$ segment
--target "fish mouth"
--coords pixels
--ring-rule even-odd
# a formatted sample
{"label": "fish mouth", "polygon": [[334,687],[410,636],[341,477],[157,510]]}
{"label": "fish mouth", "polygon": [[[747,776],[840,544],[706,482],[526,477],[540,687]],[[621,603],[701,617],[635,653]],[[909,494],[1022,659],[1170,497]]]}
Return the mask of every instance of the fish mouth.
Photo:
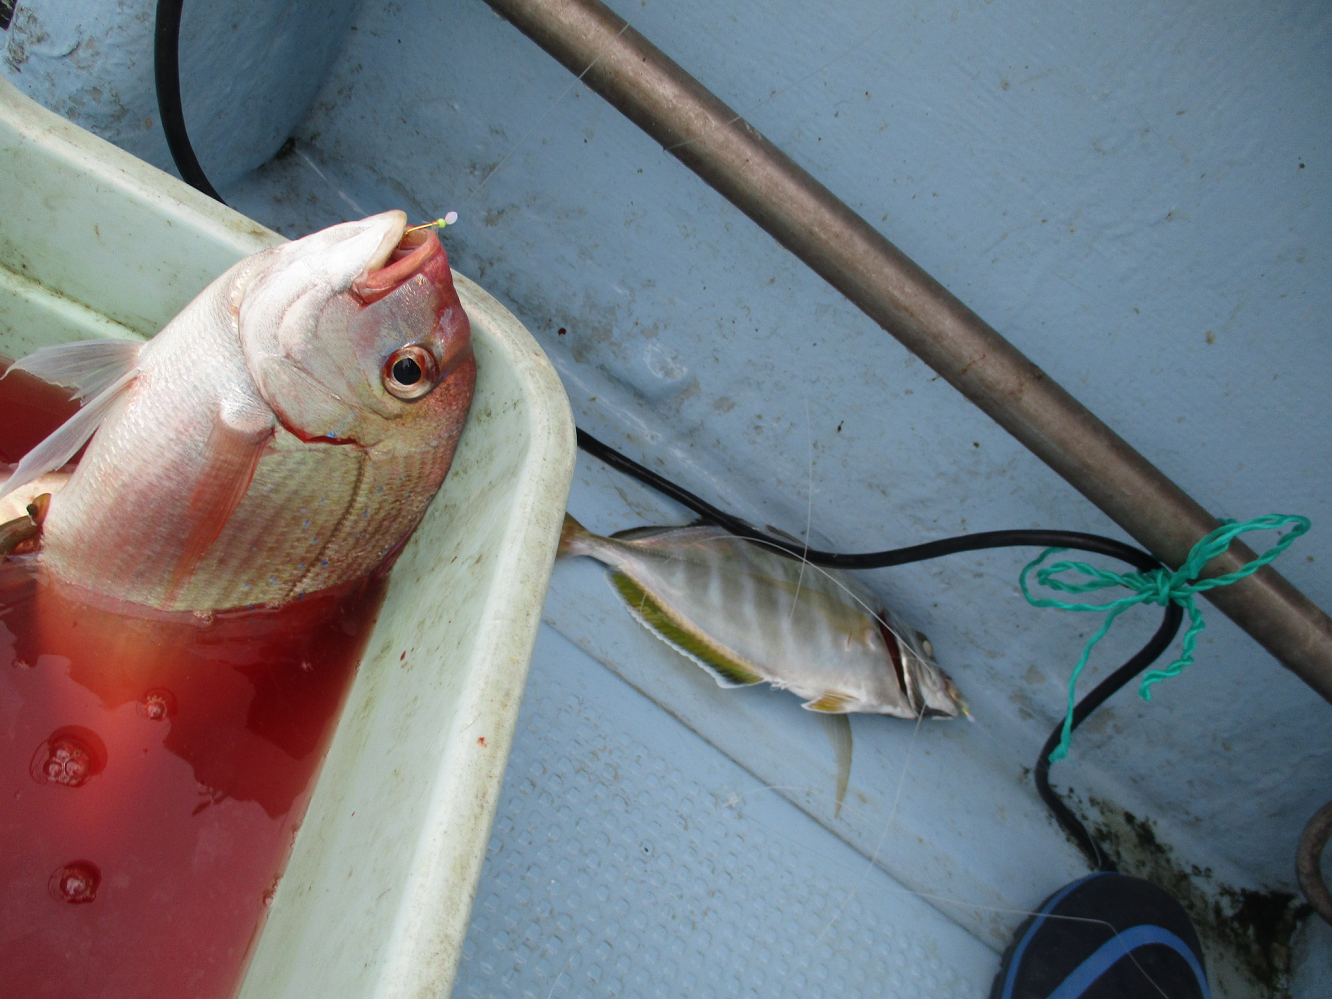
{"label": "fish mouth", "polygon": [[423,270],[436,256],[444,256],[444,250],[434,229],[430,228],[406,229],[397,243],[377,265],[371,265],[353,282],[351,290],[359,296],[366,305],[385,297]]}

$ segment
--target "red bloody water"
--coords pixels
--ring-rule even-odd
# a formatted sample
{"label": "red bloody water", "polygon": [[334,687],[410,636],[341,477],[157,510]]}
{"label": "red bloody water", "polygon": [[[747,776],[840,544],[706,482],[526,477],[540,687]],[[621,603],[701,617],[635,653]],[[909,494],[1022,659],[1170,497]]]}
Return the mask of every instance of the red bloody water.
{"label": "red bloody water", "polygon": [[[80,404],[70,401],[70,392],[43,382],[19,370],[0,379],[0,463],[13,464],[63,422],[78,411]],[[6,371],[11,362],[0,356],[0,372]]]}
{"label": "red bloody water", "polygon": [[[314,595],[280,609],[198,615],[134,616],[89,605],[43,580],[34,556],[0,564],[0,994],[57,999],[225,999],[233,995],[289,850],[382,593],[378,581]],[[42,397],[31,380],[0,379],[0,460],[12,461],[61,419],[60,396]]]}

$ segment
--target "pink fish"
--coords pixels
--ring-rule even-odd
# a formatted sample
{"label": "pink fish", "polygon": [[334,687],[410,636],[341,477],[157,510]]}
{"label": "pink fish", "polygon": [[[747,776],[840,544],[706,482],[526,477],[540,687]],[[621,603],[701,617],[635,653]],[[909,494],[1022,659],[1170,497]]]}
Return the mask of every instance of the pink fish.
{"label": "pink fish", "polygon": [[277,604],[366,576],[389,563],[415,528],[448,471],[471,401],[476,374],[468,321],[454,287],[445,252],[432,228],[408,230],[405,213],[392,211],[327,229],[244,259],[218,278],[150,341],[96,340],[44,348],[14,365],[87,399],[82,409],[24,457],[0,490],[19,502],[60,482],[50,476],[89,443],[75,471],[53,495],[41,529],[41,562],[54,581],[105,596],[163,610],[210,610]]}

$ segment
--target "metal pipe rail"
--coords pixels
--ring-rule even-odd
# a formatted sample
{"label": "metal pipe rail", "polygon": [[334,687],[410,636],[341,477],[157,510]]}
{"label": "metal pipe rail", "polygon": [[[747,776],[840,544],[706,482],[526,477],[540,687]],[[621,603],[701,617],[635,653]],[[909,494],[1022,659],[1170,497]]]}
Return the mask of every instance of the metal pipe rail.
{"label": "metal pipe rail", "polygon": [[[791,251],[1051,467],[1168,566],[1178,567],[1196,542],[1220,523],[965,305],[751,126],[599,0],[486,0],[494,8]],[[1208,591],[1207,598],[1323,697],[1332,702],[1332,619],[1268,566],[1240,583]],[[1232,571],[1256,555],[1238,542],[1208,566],[1207,576]]]}

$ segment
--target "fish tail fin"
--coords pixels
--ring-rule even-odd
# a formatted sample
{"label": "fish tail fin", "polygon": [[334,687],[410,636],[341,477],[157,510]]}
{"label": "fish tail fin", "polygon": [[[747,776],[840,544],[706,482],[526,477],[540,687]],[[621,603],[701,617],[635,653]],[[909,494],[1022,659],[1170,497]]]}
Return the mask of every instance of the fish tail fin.
{"label": "fish tail fin", "polygon": [[586,543],[592,536],[576,519],[566,512],[560,536],[557,553],[557,557],[573,557],[590,554]]}

